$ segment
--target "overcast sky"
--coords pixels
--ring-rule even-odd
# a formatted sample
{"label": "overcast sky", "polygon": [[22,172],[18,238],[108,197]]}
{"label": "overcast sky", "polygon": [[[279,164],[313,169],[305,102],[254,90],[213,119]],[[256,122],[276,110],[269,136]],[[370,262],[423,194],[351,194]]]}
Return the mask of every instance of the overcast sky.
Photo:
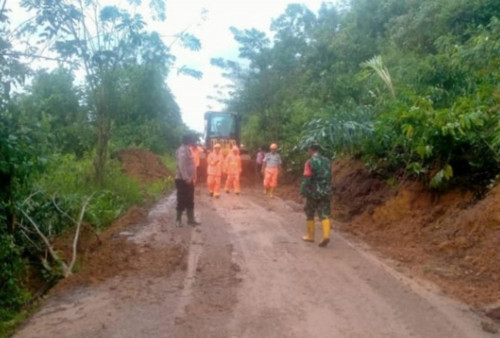
{"label": "overcast sky", "polygon": [[[199,131],[203,131],[203,113],[209,109],[218,110],[222,108],[217,102],[207,99],[208,95],[215,95],[214,85],[222,85],[226,82],[220,75],[220,70],[210,65],[210,59],[216,57],[236,59],[238,52],[238,46],[229,30],[230,25],[240,29],[255,28],[268,33],[272,19],[277,17],[284,12],[288,4],[295,3],[303,3],[316,14],[324,0],[304,0],[300,1],[282,0],[227,0],[167,0],[167,25],[174,30],[185,26],[191,22],[196,22],[200,24],[191,27],[189,31],[196,35],[201,41],[203,50],[196,52],[188,52],[175,46],[173,51],[178,59],[178,65],[185,64],[201,70],[204,74],[202,79],[198,80],[185,76],[179,76],[173,71],[168,80],[168,84],[172,90],[181,109],[184,122],[189,126]],[[203,8],[209,10],[203,23],[199,19],[199,15]]]}
{"label": "overcast sky", "polygon": [[[202,49],[194,53],[183,49],[178,45],[173,45],[172,50],[177,59],[176,66],[184,65],[203,71],[203,78],[199,80],[183,75],[178,75],[173,69],[167,81],[181,110],[184,122],[190,127],[199,131],[203,131],[204,122],[203,117],[205,110],[219,110],[223,108],[215,101],[206,97],[216,95],[215,85],[223,85],[228,82],[221,77],[219,69],[210,65],[210,59],[219,57],[236,60],[238,53],[238,46],[228,28],[234,26],[239,29],[254,28],[268,33],[272,18],[276,18],[284,12],[288,4],[295,3],[303,3],[316,14],[324,0],[218,0],[166,0],[167,8],[167,21],[159,23],[149,23],[148,29],[157,31],[164,36],[172,35],[181,31],[188,27],[188,32],[193,34],[201,40]],[[18,6],[18,0],[7,0],[8,8],[12,9],[12,22],[19,22],[26,16]],[[125,0],[101,0],[102,6],[106,3],[113,4],[126,3]],[[202,21],[201,13],[205,8],[206,12]],[[143,0],[144,6],[148,4],[149,0]],[[169,44],[168,37],[166,43]]]}

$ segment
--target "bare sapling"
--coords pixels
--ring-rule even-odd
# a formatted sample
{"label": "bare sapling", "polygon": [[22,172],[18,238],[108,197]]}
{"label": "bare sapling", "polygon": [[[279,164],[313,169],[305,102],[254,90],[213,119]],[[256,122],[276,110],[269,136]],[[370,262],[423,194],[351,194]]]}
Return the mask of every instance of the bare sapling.
{"label": "bare sapling", "polygon": [[[87,198],[80,209],[78,220],[76,220],[71,217],[65,212],[53,201],[58,211],[73,222],[76,227],[72,245],[72,252],[71,259],[68,261],[62,258],[54,248],[47,235],[43,233],[39,226],[25,210],[19,209],[23,216],[28,220],[31,225],[32,230],[25,224],[19,224],[22,234],[32,243],[39,248],[39,246],[35,244],[35,242],[30,236],[31,233],[35,232],[42,241],[44,243],[46,251],[62,271],[62,275],[65,279],[72,274],[75,263],[76,263],[78,242],[85,212],[88,205],[93,196],[93,194]],[[52,272],[52,270],[49,264],[43,264],[47,269]],[[46,258],[42,257],[41,259],[46,262]]]}

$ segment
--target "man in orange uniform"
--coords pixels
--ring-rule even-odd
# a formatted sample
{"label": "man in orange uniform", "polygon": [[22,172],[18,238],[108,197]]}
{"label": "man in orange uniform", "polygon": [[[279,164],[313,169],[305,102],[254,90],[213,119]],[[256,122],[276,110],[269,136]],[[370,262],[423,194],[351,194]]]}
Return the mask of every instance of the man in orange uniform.
{"label": "man in orange uniform", "polygon": [[195,185],[196,184],[198,176],[198,171],[200,164],[200,156],[203,151],[203,149],[199,146],[195,144],[193,144],[190,148],[193,158],[195,164],[196,174],[194,181]]}
{"label": "man in orange uniform", "polygon": [[264,189],[264,193],[267,194],[269,190],[270,197],[274,199],[274,192],[277,185],[277,181],[281,170],[281,158],[277,152],[277,144],[274,143],[270,145],[270,152],[265,155],[263,162],[262,171],[264,174],[264,183],[263,181]]}
{"label": "man in orange uniform", "polygon": [[225,187],[226,194],[230,192],[231,187],[234,187],[234,191],[237,196],[240,192],[240,175],[242,170],[241,165],[241,158],[239,153],[239,149],[237,146],[233,146],[231,153],[228,154],[226,158],[224,171],[227,175]]}
{"label": "man in orange uniform", "polygon": [[223,162],[223,157],[220,151],[221,145],[217,143],[214,146],[213,151],[208,155],[207,162],[207,184],[210,196],[217,198],[219,198],[220,194],[221,179]]}

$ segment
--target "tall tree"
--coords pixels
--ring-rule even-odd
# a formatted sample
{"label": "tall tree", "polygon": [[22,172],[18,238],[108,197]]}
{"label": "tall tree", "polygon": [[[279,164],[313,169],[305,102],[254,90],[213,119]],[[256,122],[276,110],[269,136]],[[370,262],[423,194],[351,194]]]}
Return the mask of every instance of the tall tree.
{"label": "tall tree", "polygon": [[[85,71],[89,102],[92,109],[92,117],[96,127],[97,141],[97,155],[95,161],[95,177],[98,182],[102,182],[110,137],[113,115],[118,109],[119,72],[131,64],[152,64],[165,76],[175,59],[157,32],[147,32],[145,22],[142,16],[114,6],[101,6],[98,0],[59,1],[49,0],[21,0],[22,6],[35,13],[36,21],[25,25],[25,33],[38,33],[40,40],[57,52],[62,59],[82,67]],[[165,5],[163,0],[150,0],[153,19],[166,20]],[[191,35],[184,33],[178,37],[183,44],[194,49],[199,48],[199,41]],[[129,5],[133,7],[141,6],[141,1],[129,0]],[[190,73],[190,69],[184,69],[184,73]]]}
{"label": "tall tree", "polygon": [[115,120],[115,131],[113,135],[113,144],[123,147],[142,145],[158,153],[171,150],[175,147],[180,136],[182,121],[179,108],[176,103],[172,94],[164,82],[164,78],[157,68],[150,65],[134,65],[126,67],[120,74],[119,88],[120,94],[119,105]]}
{"label": "tall tree", "polygon": [[25,94],[18,95],[17,101],[19,102],[23,119],[28,120],[41,125],[49,135],[50,144],[48,145],[53,152],[62,153],[73,153],[80,158],[85,152],[90,151],[95,144],[95,137],[91,127],[88,114],[84,107],[79,105],[82,98],[82,91],[74,85],[74,76],[70,70],[63,68],[57,68],[51,71],[43,70],[38,71],[33,78],[31,85],[26,88],[27,90]]}

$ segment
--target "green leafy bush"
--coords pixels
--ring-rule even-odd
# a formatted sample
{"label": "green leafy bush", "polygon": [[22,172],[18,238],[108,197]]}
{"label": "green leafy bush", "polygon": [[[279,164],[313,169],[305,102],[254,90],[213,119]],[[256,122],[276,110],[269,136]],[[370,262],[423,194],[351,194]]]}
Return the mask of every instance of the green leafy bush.
{"label": "green leafy bush", "polygon": [[150,183],[146,186],[146,195],[153,198],[155,200],[162,196],[174,186],[174,181],[173,177],[167,177],[167,178]]}
{"label": "green leafy bush", "polygon": [[93,167],[92,159],[88,156],[78,161],[72,154],[56,156],[45,174],[41,176],[38,182],[38,187],[48,195],[57,196],[60,203],[73,213],[78,213],[83,202],[88,196],[93,195],[86,212],[85,220],[97,227],[97,229],[102,229],[123,213],[130,205],[142,203],[143,197],[139,182],[122,173],[120,162],[112,160],[106,168],[104,186],[94,184],[92,179]]}
{"label": "green leafy bush", "polygon": [[0,112],[0,322],[11,319],[30,296],[25,289],[23,283],[23,277],[26,270],[26,262],[22,246],[18,246],[15,222],[16,218],[16,203],[25,198],[29,191],[32,177],[43,170],[45,159],[43,146],[38,147],[43,136],[37,132],[36,126],[20,123],[13,107]]}
{"label": "green leafy bush", "polygon": [[369,137],[371,137],[374,131],[374,118],[373,107],[369,106],[352,106],[332,107],[327,110],[327,117],[314,119],[310,120],[304,127],[298,147],[305,150],[309,144],[314,141],[320,143],[324,149],[324,154],[332,158],[336,155],[342,155],[346,154],[355,155],[361,151],[363,145]]}
{"label": "green leafy bush", "polygon": [[25,270],[25,263],[21,255],[21,249],[15,245],[13,236],[6,234],[0,234],[0,268],[1,272],[0,277],[0,322],[12,319],[15,315],[17,310],[23,305],[29,297],[29,293],[24,289],[21,282],[23,274]]}
{"label": "green leafy bush", "polygon": [[385,107],[387,110],[379,114],[374,125],[374,135],[364,146],[364,154],[390,172],[395,172],[399,168],[403,168],[408,174],[427,179],[432,187],[441,187],[454,178],[466,183],[483,185],[496,175],[497,157],[489,144],[493,128],[498,117],[496,113],[490,112],[475,96],[469,97],[458,97],[452,107],[435,109],[432,101],[425,97],[414,96],[405,101],[401,100]]}

